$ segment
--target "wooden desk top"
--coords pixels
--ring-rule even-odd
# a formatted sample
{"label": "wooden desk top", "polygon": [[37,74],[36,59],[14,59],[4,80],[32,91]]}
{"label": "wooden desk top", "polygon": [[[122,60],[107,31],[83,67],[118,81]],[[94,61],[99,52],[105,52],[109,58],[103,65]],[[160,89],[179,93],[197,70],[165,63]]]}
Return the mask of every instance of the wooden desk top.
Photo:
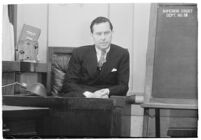
{"label": "wooden desk top", "polygon": [[47,71],[47,64],[45,63],[40,63],[26,62],[10,61],[2,61],[2,71],[5,72],[35,72],[46,73]]}
{"label": "wooden desk top", "polygon": [[46,107],[59,109],[63,110],[70,109],[75,109],[94,110],[112,110],[113,108],[113,101],[111,100],[106,99],[90,98],[85,98],[67,97],[62,97],[64,98],[58,97],[51,97],[53,96],[47,97],[31,96],[13,95],[4,95],[3,98],[3,104],[6,105],[19,106],[38,107]]}
{"label": "wooden desk top", "polygon": [[146,103],[146,102],[141,105],[142,107],[147,108],[156,108],[171,109],[196,109],[194,110],[198,109],[198,101],[194,99],[168,99],[162,98],[164,99],[160,98],[161,99],[157,98],[152,98],[154,99],[150,99],[150,101]]}
{"label": "wooden desk top", "polygon": [[3,112],[10,111],[14,111],[27,110],[46,110],[50,108],[47,107],[29,107],[25,106],[27,107],[23,106],[15,106],[3,105],[2,108]]}

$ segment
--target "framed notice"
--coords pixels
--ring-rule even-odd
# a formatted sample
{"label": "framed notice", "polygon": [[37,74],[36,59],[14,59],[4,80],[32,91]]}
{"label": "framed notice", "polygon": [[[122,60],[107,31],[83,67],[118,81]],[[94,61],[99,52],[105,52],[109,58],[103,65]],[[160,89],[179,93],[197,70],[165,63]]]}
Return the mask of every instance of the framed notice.
{"label": "framed notice", "polygon": [[19,38],[16,51],[17,55],[17,61],[28,61],[35,62],[37,61],[38,47],[38,39],[40,35],[41,31],[39,28],[24,24]]}

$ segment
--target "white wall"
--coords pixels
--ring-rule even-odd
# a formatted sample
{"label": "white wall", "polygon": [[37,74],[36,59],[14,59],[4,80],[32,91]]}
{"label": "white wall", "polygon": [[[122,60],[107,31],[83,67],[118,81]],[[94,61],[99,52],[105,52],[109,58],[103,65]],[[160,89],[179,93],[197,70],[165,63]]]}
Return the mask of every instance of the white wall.
{"label": "white wall", "polygon": [[[133,71],[130,79],[133,86],[132,88],[134,92],[134,94],[139,95],[144,95],[145,74],[146,70],[146,54],[148,41],[149,23],[150,8],[150,4],[135,4],[134,6],[133,27],[133,49],[131,49],[131,53],[132,55],[131,59],[131,63],[134,63],[131,66],[131,70]],[[130,131],[131,137],[140,137],[142,136],[143,128],[143,118],[144,110],[141,106],[137,105],[132,105],[131,108],[131,126]]]}
{"label": "white wall", "polygon": [[69,46],[72,47],[76,47],[91,44],[93,43],[91,38],[89,25],[90,26],[91,21],[98,16],[108,16],[108,4],[59,4],[55,5],[49,5],[49,19],[48,23],[49,25],[48,42],[48,46],[63,47]]}
{"label": "white wall", "polygon": [[133,43],[134,41],[133,48],[134,46],[133,53],[133,58],[130,59],[133,59],[133,66],[132,64],[133,76],[132,78],[133,82],[133,88],[135,92],[141,94],[143,91],[144,93],[145,76],[146,68],[146,54],[148,41],[149,23],[150,8],[150,4],[135,4],[134,11],[134,28]]}

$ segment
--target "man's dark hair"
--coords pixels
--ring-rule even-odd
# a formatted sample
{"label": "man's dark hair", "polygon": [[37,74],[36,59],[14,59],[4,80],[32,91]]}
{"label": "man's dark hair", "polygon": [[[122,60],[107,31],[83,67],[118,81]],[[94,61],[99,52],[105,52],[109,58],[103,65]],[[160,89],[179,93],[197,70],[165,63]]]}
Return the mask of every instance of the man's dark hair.
{"label": "man's dark hair", "polygon": [[110,26],[111,32],[113,30],[113,26],[109,19],[105,17],[98,17],[94,19],[91,23],[90,28],[92,34],[93,32],[93,26],[96,24],[108,22]]}

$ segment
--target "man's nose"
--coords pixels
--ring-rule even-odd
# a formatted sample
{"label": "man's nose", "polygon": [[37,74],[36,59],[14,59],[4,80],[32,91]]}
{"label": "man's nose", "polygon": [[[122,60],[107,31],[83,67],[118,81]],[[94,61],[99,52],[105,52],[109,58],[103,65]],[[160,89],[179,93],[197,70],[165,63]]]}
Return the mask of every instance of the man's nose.
{"label": "man's nose", "polygon": [[105,40],[105,36],[103,32],[101,35],[101,40]]}

